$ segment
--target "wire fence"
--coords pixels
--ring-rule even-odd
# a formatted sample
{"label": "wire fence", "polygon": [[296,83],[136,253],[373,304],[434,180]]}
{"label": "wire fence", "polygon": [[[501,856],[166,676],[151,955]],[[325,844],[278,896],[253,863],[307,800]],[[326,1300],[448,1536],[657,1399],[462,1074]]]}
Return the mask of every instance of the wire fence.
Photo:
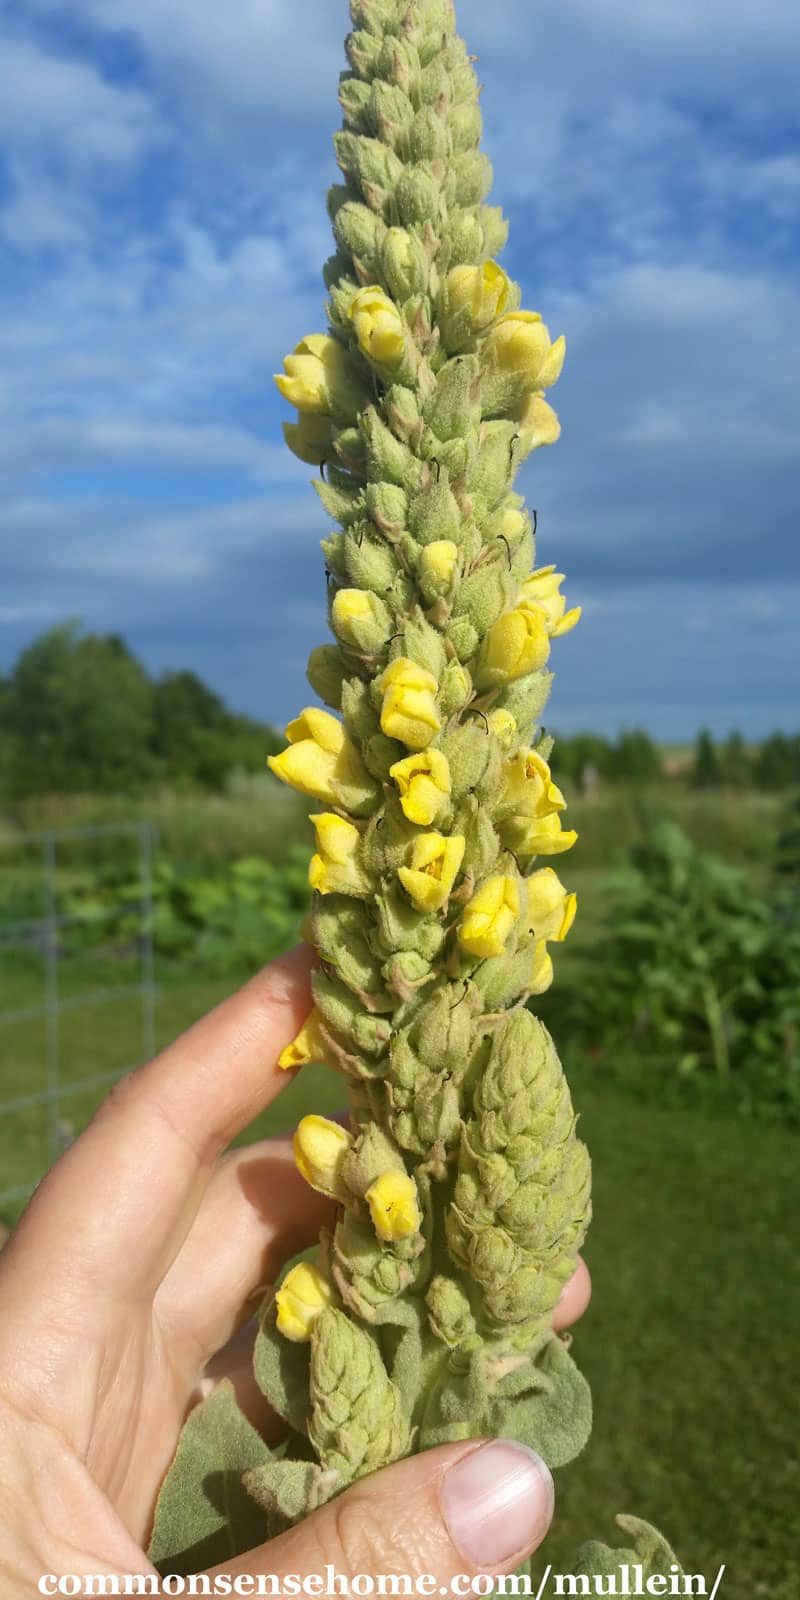
{"label": "wire fence", "polygon": [[[76,1078],[64,1076],[63,1016],[131,998],[139,1001],[142,1062],[155,1053],[156,995],[153,926],[153,856],[158,831],[148,822],[47,831],[0,837],[0,871],[12,874],[22,861],[27,894],[38,884],[39,915],[4,918],[0,909],[0,961],[16,950],[37,956],[41,967],[41,998],[34,1004],[0,1010],[0,1046],[15,1078],[19,1076],[13,1053],[14,1029],[33,1023],[43,1024],[40,1071],[30,1076],[43,1080],[41,1086],[0,1101],[2,1125],[40,1106],[46,1113],[46,1141],[36,1169],[26,1175],[26,1181],[0,1189],[0,1206],[27,1197],[69,1141],[72,1127],[65,1113],[73,1097],[105,1088],[131,1070],[139,1061]],[[94,984],[76,993],[65,993],[62,976],[66,938],[82,928],[100,927],[117,913],[117,906],[60,912],[63,858],[73,848],[93,851],[99,843],[118,852],[130,844],[131,865],[138,871],[138,891],[131,944],[135,968],[135,982]],[[13,979],[2,986],[4,995],[13,989]],[[6,1039],[12,1040],[7,1056],[4,1047]]]}

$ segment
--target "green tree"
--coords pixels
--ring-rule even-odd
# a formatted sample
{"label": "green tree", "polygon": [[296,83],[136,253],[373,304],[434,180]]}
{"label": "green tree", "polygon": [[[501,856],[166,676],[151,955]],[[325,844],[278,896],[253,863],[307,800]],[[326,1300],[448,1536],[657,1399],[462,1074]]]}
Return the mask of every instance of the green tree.
{"label": "green tree", "polygon": [[800,783],[800,736],[792,739],[781,733],[774,733],[762,744],[756,764],[757,779],[760,786],[775,790],[789,787],[796,783]]}
{"label": "green tree", "polygon": [[722,776],[718,755],[710,732],[706,729],[701,729],[696,740],[691,777],[693,787],[701,789],[719,786]]}
{"label": "green tree", "polygon": [[733,730],[719,751],[720,776],[723,783],[738,788],[751,785],[753,780],[753,766],[751,754],[746,745],[742,735],[738,730]]}
{"label": "green tree", "polygon": [[614,774],[619,780],[639,784],[658,781],[663,775],[661,756],[651,737],[643,730],[623,731],[620,736],[614,754]]}
{"label": "green tree", "polygon": [[83,634],[79,622],[71,621],[55,627],[23,651],[14,668],[5,698],[4,725],[15,749],[14,769],[8,784],[17,797],[49,792],[136,792],[154,775],[152,686],[143,668],[118,635]]}

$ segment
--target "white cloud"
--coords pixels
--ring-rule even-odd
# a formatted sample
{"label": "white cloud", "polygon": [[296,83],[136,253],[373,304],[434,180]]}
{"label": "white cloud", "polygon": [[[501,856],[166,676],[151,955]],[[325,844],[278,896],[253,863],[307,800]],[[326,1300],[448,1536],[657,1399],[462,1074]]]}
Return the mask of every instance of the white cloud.
{"label": "white cloud", "polygon": [[148,96],[138,88],[111,84],[96,68],[84,60],[46,50],[31,41],[5,31],[0,52],[0,136],[10,151],[31,151],[57,159],[59,165],[89,169],[117,169],[135,164],[146,150],[163,137],[164,127]]}

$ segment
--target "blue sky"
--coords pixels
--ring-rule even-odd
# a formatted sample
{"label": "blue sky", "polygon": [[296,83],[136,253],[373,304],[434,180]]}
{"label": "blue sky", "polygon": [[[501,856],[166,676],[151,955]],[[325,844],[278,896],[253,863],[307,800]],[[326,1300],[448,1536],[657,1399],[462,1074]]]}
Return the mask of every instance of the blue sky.
{"label": "blue sky", "polygon": [[[300,336],[324,325],[320,266],[332,247],[323,196],[336,175],[330,144],[348,12],[342,0],[0,0],[0,669],[39,631],[69,614],[125,634],[152,670],[193,666],[236,707],[279,722],[309,700],[303,664],[325,629],[320,539],[328,526],[304,468],[285,451],[271,375]],[[558,645],[551,722],[564,730],[645,724],[667,739],[691,735],[701,722],[754,735],[800,723],[800,380],[800,119],[800,7],[787,0],[460,0],[459,26],[479,59],[487,147],[496,167],[495,196],[512,220],[505,264],[569,349],[565,373],[553,395],[564,426],[561,444],[533,456],[520,484],[539,513],[539,557],[568,572],[568,598],[586,607],[581,627]]]}

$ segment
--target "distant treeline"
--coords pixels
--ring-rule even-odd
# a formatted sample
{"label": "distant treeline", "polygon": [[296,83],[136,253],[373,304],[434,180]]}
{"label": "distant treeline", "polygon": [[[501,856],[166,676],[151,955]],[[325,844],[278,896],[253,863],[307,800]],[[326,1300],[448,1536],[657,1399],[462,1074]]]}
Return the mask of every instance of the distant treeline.
{"label": "distant treeline", "polygon": [[557,776],[588,788],[594,780],[643,784],[667,777],[699,789],[748,787],[776,791],[800,785],[800,734],[788,735],[777,732],[759,743],[747,742],[739,731],[733,731],[727,738],[716,742],[707,730],[701,730],[693,747],[675,753],[658,746],[645,731],[624,732],[615,742],[589,732],[557,738],[552,764]]}
{"label": "distant treeline", "polygon": [[[120,636],[87,633],[74,621],[53,628],[21,653],[8,679],[0,676],[0,803],[49,794],[92,794],[138,795],[159,784],[223,791],[232,771],[262,772],[267,754],[283,747],[281,734],[254,719],[233,713],[193,672],[182,671],[151,677]],[[748,743],[736,732],[717,744],[706,730],[700,733],[693,749],[674,754],[659,747],[646,732],[633,730],[612,741],[590,732],[558,738],[552,764],[558,779],[589,790],[593,784],[648,784],[666,777],[701,788],[718,786],[780,789],[800,785],[800,735],[775,734],[760,744]]]}
{"label": "distant treeline", "polygon": [[84,633],[79,624],[70,622],[54,628],[22,651],[8,679],[0,678],[0,798],[7,802],[39,795],[87,793],[136,795],[157,784],[181,784],[219,792],[234,768],[263,771],[267,754],[283,747],[277,732],[251,718],[233,713],[193,672],[183,671],[151,677],[120,636]]}

